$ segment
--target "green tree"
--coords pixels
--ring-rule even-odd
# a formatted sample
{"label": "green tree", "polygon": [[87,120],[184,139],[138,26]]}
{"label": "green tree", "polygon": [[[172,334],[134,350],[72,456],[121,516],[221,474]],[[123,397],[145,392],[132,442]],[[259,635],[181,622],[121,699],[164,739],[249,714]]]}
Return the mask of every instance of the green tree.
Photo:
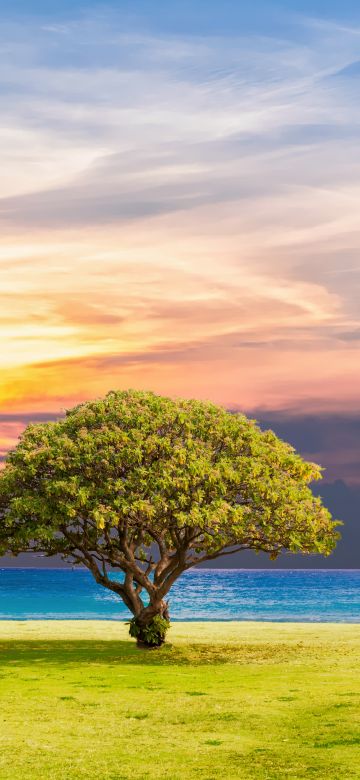
{"label": "green tree", "polygon": [[[71,410],[60,421],[28,425],[16,449],[10,453],[0,479],[0,546],[3,552],[38,551],[49,555],[60,554],[65,560],[88,567],[97,582],[119,595],[133,615],[129,631],[142,645],[157,646],[163,642],[169,619],[167,596],[172,585],[183,572],[200,563],[241,550],[265,551],[274,560],[282,551],[330,554],[339,536],[329,513],[307,485],[321,476],[321,468],[315,464],[304,462],[291,446],[278,439],[272,431],[262,432],[254,421],[209,403],[192,400],[172,400],[147,392],[125,391],[109,393],[104,399],[82,404]],[[111,577],[113,569],[123,573],[122,582]]]}

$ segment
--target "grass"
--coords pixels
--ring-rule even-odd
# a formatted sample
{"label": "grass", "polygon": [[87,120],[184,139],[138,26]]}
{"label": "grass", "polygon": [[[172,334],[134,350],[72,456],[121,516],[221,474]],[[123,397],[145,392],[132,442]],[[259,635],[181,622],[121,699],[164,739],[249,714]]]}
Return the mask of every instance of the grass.
{"label": "grass", "polygon": [[170,632],[168,645],[156,651],[138,650],[127,636],[127,626],[110,622],[78,621],[0,622],[1,691],[0,780],[96,780],[186,780],[193,779],[279,780],[283,778],[341,780],[360,779],[360,625],[233,623],[175,623]]}

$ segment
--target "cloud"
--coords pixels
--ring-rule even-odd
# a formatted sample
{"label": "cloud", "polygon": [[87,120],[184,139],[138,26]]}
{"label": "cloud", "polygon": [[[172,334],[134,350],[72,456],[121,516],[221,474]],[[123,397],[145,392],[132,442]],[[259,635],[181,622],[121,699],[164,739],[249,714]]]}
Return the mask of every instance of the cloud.
{"label": "cloud", "polygon": [[331,76],[334,78],[342,78],[349,79],[356,78],[360,76],[360,60],[357,60],[350,63],[336,72],[336,73]]}
{"label": "cloud", "polygon": [[260,409],[254,409],[251,414],[260,421],[263,428],[272,428],[280,437],[289,442],[308,459],[320,463],[325,469],[324,478],[326,482],[342,479],[349,485],[360,485],[360,413],[331,413],[321,412],[306,414],[288,411],[264,411]]}
{"label": "cloud", "polygon": [[[6,143],[9,148],[11,133],[17,135],[11,162],[13,189],[15,169],[19,177],[18,191],[13,198],[3,197],[0,212],[3,224],[80,225],[94,220],[101,224],[149,217],[182,209],[195,209],[202,204],[257,197],[315,178],[316,182],[327,175],[327,165],[320,161],[313,167],[310,150],[325,145],[327,160],[333,147],[345,139],[356,147],[355,119],[358,108],[346,106],[341,114],[333,109],[343,96],[326,87],[327,73],[345,67],[356,44],[351,33],[318,30],[316,41],[282,40],[275,37],[221,35],[173,36],[126,30],[120,17],[105,15],[74,21],[61,31],[62,44],[60,52],[54,37],[34,26],[31,45],[28,31],[14,24],[3,32],[13,43],[15,56],[7,49],[3,72]],[[24,164],[24,153],[17,168],[16,150],[19,146],[30,153]],[[308,152],[297,160],[295,148],[308,147]],[[202,170],[190,170],[191,165],[200,166]],[[290,156],[292,167],[286,176]]]}
{"label": "cloud", "polygon": [[36,412],[4,413],[0,413],[0,425],[4,423],[19,423],[23,425],[27,425],[28,423],[41,422],[45,422],[59,419],[60,414],[46,411],[44,412],[34,411]]}
{"label": "cloud", "polygon": [[90,10],[78,17],[75,12],[53,23],[8,21],[4,27],[0,93],[1,116],[0,251],[2,378],[0,397],[4,409],[61,408],[91,394],[101,394],[114,385],[152,387],[162,391],[211,397],[225,403],[262,403],[267,406],[311,403],[336,408],[356,405],[358,308],[360,230],[358,226],[360,110],[343,83],[354,82],[347,69],[356,61],[358,40],[355,30],[298,18],[280,29],[241,31],[211,28],[165,33],[158,18],[150,28],[108,9],[100,13]]}
{"label": "cloud", "polygon": [[340,333],[337,335],[338,339],[346,342],[349,341],[349,342],[354,341],[360,341],[360,327],[353,330],[345,331],[347,332]]}
{"label": "cloud", "polygon": [[109,305],[105,302],[101,303],[100,301],[94,304],[81,301],[78,296],[72,299],[67,297],[66,301],[57,305],[55,309],[54,314],[59,316],[62,321],[82,325],[89,325],[95,328],[102,326],[111,326],[123,323],[125,319],[124,315],[118,312],[109,310]]}

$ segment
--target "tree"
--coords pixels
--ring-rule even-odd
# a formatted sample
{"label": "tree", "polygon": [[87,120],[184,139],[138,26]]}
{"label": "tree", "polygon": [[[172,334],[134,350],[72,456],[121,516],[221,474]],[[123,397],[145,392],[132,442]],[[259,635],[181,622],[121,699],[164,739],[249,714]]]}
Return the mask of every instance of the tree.
{"label": "tree", "polygon": [[[88,567],[97,582],[120,596],[133,615],[129,631],[142,645],[157,646],[163,643],[169,619],[167,596],[172,585],[183,572],[198,564],[233,552],[251,549],[267,552],[273,560],[283,551],[330,554],[338,537],[335,523],[319,498],[313,496],[308,484],[321,477],[321,468],[315,464],[304,462],[291,446],[278,439],[272,431],[262,432],[253,421],[240,414],[232,414],[213,404],[192,400],[172,400],[147,392],[110,392],[104,399],[77,405],[60,421],[28,425],[15,450],[10,453],[0,479],[0,546],[3,552],[37,551],[49,555],[60,554],[65,560]],[[122,582],[112,578],[113,570],[123,572]]]}

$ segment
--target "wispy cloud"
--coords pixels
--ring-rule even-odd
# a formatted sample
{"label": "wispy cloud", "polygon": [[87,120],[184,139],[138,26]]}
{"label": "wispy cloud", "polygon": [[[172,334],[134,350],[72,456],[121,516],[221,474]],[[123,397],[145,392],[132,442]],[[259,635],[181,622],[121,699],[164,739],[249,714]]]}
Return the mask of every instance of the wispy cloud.
{"label": "wispy cloud", "polygon": [[316,414],[304,414],[298,411],[266,412],[258,409],[254,411],[254,416],[262,422],[263,427],[271,427],[283,438],[289,441],[308,459],[320,463],[324,468],[324,479],[328,482],[338,479],[343,479],[347,484],[360,485],[360,473],[359,469],[360,453],[359,437],[360,431],[360,417],[351,413],[333,414],[329,415],[319,410]]}
{"label": "wispy cloud", "polygon": [[103,393],[113,385],[151,387],[160,391],[208,397],[227,403],[285,407],[288,403],[356,407],[357,351],[360,231],[358,222],[360,108],[354,95],[357,88],[359,31],[356,27],[303,18],[294,19],[287,33],[258,34],[170,33],[146,28],[111,10],[46,23],[14,20],[4,25],[0,89],[1,112],[0,261],[2,368],[1,398],[5,410],[59,409],[84,396]]}

